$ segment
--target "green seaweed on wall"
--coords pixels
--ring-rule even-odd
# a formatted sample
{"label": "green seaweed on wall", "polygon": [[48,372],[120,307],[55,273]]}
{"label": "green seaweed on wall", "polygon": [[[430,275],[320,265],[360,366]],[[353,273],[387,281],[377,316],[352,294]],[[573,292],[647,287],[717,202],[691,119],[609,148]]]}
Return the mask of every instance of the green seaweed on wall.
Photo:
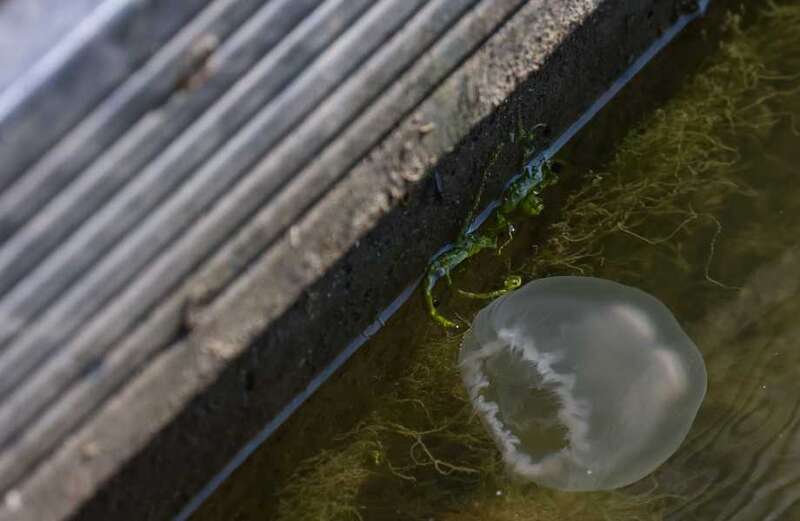
{"label": "green seaweed on wall", "polygon": [[[433,291],[439,279],[445,279],[451,285],[451,272],[483,250],[495,250],[498,256],[512,240],[515,229],[512,219],[518,213],[534,218],[544,210],[542,191],[557,181],[556,170],[548,160],[535,165],[530,163],[537,149],[537,144],[541,139],[537,132],[525,130],[520,119],[511,146],[519,149],[520,162],[519,167],[520,173],[510,182],[501,195],[500,200],[487,222],[474,231],[469,228],[482,198],[483,184],[494,166],[502,150],[502,146],[495,150],[483,175],[481,186],[474,199],[475,203],[458,237],[449,247],[430,262],[423,277],[422,291],[428,314],[434,322],[445,328],[460,329],[461,325],[441,314],[434,301]],[[502,288],[483,293],[456,290],[463,297],[477,299],[495,298],[520,286],[521,280],[518,276],[508,276]]]}

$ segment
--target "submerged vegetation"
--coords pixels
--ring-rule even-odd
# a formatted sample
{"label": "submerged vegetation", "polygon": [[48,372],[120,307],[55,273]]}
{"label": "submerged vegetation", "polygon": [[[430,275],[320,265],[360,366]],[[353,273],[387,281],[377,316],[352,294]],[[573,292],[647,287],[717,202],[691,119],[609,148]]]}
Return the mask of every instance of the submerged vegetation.
{"label": "submerged vegetation", "polygon": [[[488,259],[498,280],[512,271],[530,278],[558,274],[595,274],[666,292],[689,291],[670,280],[677,273],[722,295],[730,295],[741,280],[729,280],[727,264],[718,252],[730,234],[725,216],[743,204],[753,207],[771,204],[757,196],[749,171],[769,176],[773,159],[764,145],[777,125],[799,136],[800,87],[800,5],[771,5],[750,19],[745,28],[736,14],[729,17],[727,35],[701,72],[689,79],[677,94],[628,133],[609,162],[597,171],[584,172],[580,185],[564,201],[539,244],[521,254],[516,247],[514,271],[496,257]],[[663,492],[662,481],[677,478],[660,472],[630,487],[611,492],[563,493],[513,481],[505,473],[495,446],[474,414],[463,387],[456,361],[462,334],[418,326],[413,332],[413,345],[389,346],[404,353],[400,378],[369,398],[370,410],[346,433],[325,442],[326,449],[316,450],[279,483],[258,515],[281,521],[429,519],[452,521],[659,520],[680,499]],[[748,240],[748,223],[735,220],[739,239],[725,249],[744,259],[766,247],[753,232]],[[689,293],[666,300],[687,303],[676,314],[686,317],[703,311]],[[327,387],[314,399],[323,404],[336,400],[323,398],[326,392],[352,396],[353,388]],[[306,442],[300,432],[281,449]],[[497,248],[497,235],[487,238],[487,248]],[[374,368],[359,367],[377,381]],[[472,309],[455,310],[469,315]]]}
{"label": "submerged vegetation", "polygon": [[[731,195],[753,195],[739,174],[754,167],[742,160],[744,148],[760,146],[782,119],[798,132],[794,112],[786,110],[787,104],[797,100],[800,75],[786,75],[784,71],[800,71],[800,34],[796,29],[800,20],[800,6],[771,6],[761,16],[759,23],[748,30],[741,30],[739,16],[730,15],[728,22],[729,39],[722,43],[714,62],[689,82],[676,97],[652,115],[622,141],[613,160],[566,200],[562,210],[562,219],[550,227],[549,237],[527,264],[527,274],[535,276],[556,272],[588,274],[611,263],[622,273],[629,267],[641,273],[648,263],[665,261],[685,262],[687,256],[680,239],[703,227],[712,229],[706,262],[699,266],[684,264],[683,269],[701,270],[705,281],[723,287],[730,287],[710,273],[717,241],[723,231],[717,215]],[[640,263],[631,264],[631,237],[639,242]],[[609,255],[621,241],[625,242],[626,256]],[[660,235],[647,235],[642,228],[660,231]],[[666,254],[654,254],[652,246],[661,248]]]}

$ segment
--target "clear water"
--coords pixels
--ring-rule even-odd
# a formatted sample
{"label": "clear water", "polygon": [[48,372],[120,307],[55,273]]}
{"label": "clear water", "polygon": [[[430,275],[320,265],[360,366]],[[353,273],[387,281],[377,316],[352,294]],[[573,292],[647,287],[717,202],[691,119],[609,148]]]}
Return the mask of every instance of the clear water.
{"label": "clear water", "polygon": [[[500,258],[489,253],[471,260],[453,279],[456,286],[478,292],[496,288],[508,273],[521,274],[527,280],[551,275],[584,274],[612,279],[647,291],[666,303],[703,353],[709,377],[708,393],[687,439],[677,453],[647,479],[619,491],[599,493],[558,493],[514,482],[504,474],[493,445],[471,413],[455,365],[459,337],[436,326],[425,314],[420,295],[414,298],[244,466],[193,518],[204,520],[322,519],[551,520],[559,519],[800,520],[800,208],[800,5],[793,1],[764,17],[748,11],[743,22],[726,33],[723,44],[671,99],[643,116],[642,125],[629,131],[611,160],[596,161],[610,155],[585,149],[589,140],[579,139],[562,154],[568,164],[561,185],[548,196],[546,215],[534,221],[521,221],[516,239]],[[439,287],[443,313],[468,320],[480,306]]]}

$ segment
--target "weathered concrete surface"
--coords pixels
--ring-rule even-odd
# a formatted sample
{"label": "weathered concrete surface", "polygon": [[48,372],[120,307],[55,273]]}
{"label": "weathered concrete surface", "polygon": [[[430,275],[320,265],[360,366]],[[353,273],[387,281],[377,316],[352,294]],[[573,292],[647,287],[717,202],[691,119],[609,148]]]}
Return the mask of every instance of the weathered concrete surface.
{"label": "weathered concrete surface", "polygon": [[[137,363],[143,369],[80,425],[56,451],[8,494],[0,519],[61,519],[88,498],[93,498],[75,515],[81,519],[164,519],[176,513],[191,496],[326,366],[345,344],[360,333],[389,301],[422,272],[431,253],[455,236],[470,205],[489,153],[505,140],[520,115],[528,127],[544,121],[556,136],[682,11],[682,3],[614,0],[535,0],[528,2],[479,2],[330,143],[230,239],[143,318],[135,330],[125,336],[103,364],[113,369]],[[496,196],[518,158],[505,157],[489,179],[487,197]],[[146,365],[137,356],[139,345],[159,345],[168,339],[159,356]],[[444,198],[437,197],[428,171],[434,167],[444,179]],[[199,232],[181,238],[184,244],[195,244],[204,236]],[[155,271],[150,275],[155,285],[164,272]],[[77,407],[82,394],[70,394]],[[262,158],[265,169],[276,159]],[[474,54],[470,49],[488,37]],[[257,192],[258,184],[240,190]]]}

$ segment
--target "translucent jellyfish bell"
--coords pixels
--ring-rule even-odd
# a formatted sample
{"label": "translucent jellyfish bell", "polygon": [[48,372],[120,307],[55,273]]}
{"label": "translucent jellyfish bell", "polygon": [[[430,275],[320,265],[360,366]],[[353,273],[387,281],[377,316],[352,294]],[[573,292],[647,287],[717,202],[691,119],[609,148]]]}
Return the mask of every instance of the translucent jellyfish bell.
{"label": "translucent jellyfish bell", "polygon": [[549,487],[564,490],[590,490],[611,489],[631,484],[652,472],[675,452],[686,436],[705,395],[707,378],[702,356],[664,304],[640,290],[609,281],[590,277],[555,277],[534,281],[496,300],[477,314],[460,350],[460,363],[464,382],[475,407],[496,442],[511,473]]}

